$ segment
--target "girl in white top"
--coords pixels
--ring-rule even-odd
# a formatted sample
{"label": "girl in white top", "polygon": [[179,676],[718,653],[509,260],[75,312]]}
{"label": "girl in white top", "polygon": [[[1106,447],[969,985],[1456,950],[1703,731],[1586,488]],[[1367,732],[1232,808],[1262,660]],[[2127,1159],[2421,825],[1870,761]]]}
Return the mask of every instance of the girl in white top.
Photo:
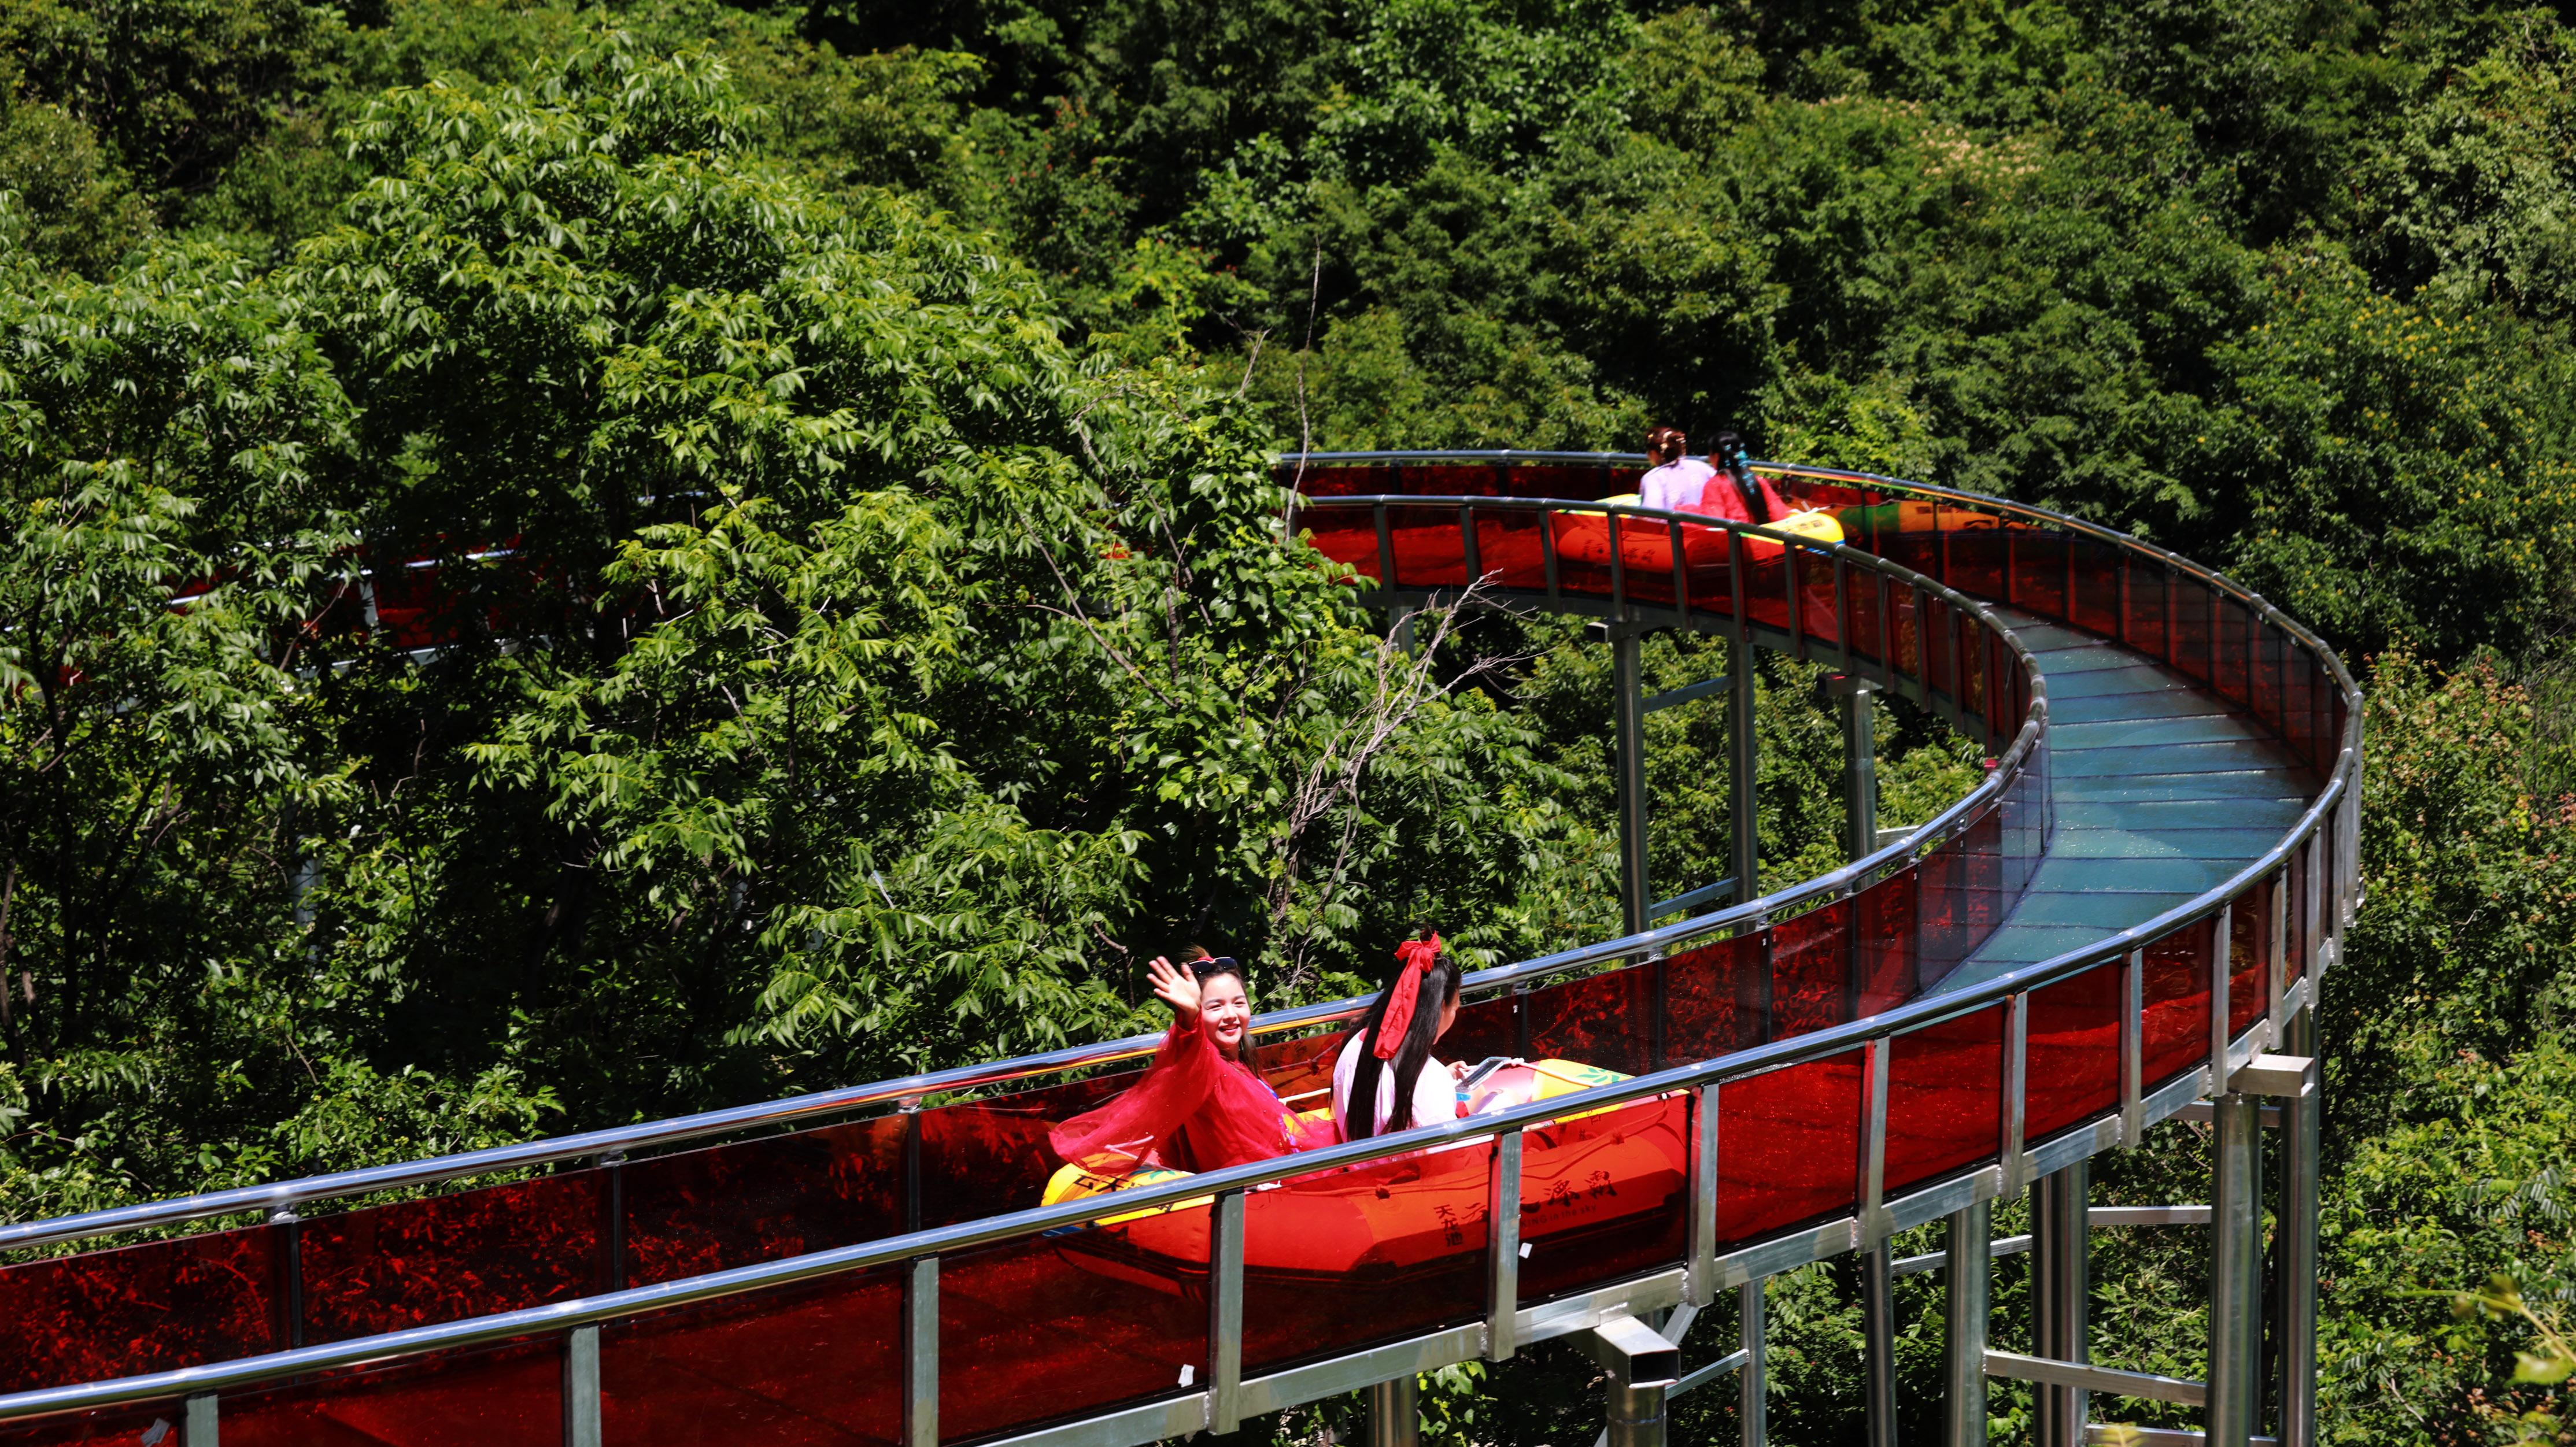
{"label": "girl in white top", "polygon": [[1685,456],[1688,438],[1678,429],[1659,425],[1648,435],[1647,454],[1656,465],[1640,481],[1639,502],[1643,507],[1676,510],[1700,505],[1705,484],[1716,475],[1716,468],[1706,462]]}
{"label": "girl in white top", "polygon": [[1347,1141],[1456,1118],[1456,1083],[1464,1068],[1433,1058],[1430,1048],[1455,1020],[1462,969],[1429,926],[1416,926],[1413,937],[1397,948],[1399,970],[1394,982],[1378,996],[1339,1054],[1334,1071],[1333,1115]]}

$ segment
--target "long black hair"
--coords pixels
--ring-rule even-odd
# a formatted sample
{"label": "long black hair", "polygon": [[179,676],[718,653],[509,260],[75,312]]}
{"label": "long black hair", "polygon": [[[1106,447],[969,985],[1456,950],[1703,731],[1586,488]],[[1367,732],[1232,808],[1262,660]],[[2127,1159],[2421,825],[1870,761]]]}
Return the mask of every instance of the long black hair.
{"label": "long black hair", "polygon": [[[1393,988],[1381,990],[1353,1033],[1358,1040],[1358,1057],[1342,1124],[1344,1139],[1355,1140],[1376,1134],[1374,1111],[1380,1079],[1390,1064],[1393,1069],[1393,1100],[1387,1131],[1401,1131],[1413,1125],[1413,1093],[1439,1032],[1446,1006],[1457,997],[1463,971],[1456,957],[1443,947],[1420,981],[1412,1016],[1391,1062],[1378,1059],[1374,1046]],[[1414,941],[1433,941],[1438,935],[1428,924],[1417,924],[1409,937]],[[1413,966],[1399,963],[1399,974]]]}

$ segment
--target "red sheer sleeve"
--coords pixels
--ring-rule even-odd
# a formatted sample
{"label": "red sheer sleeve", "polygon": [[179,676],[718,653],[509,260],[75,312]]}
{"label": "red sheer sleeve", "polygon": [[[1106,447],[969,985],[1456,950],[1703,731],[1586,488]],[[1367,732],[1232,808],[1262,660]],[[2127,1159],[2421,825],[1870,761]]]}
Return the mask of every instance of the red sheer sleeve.
{"label": "red sheer sleeve", "polygon": [[1176,1016],[1151,1066],[1136,1084],[1105,1105],[1061,1123],[1050,1132],[1050,1143],[1060,1159],[1106,1175],[1122,1175],[1136,1168],[1152,1150],[1206,1103],[1223,1065],[1194,1013]]}

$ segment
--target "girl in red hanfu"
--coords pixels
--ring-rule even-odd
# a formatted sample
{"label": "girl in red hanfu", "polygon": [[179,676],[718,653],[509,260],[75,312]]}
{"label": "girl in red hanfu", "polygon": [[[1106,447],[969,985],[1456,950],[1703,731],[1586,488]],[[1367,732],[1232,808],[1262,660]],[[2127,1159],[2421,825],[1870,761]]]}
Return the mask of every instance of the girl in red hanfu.
{"label": "girl in red hanfu", "polygon": [[1254,1068],[1246,1038],[1251,1015],[1242,968],[1232,959],[1201,953],[1180,967],[1159,956],[1148,967],[1155,994],[1173,1006],[1174,1021],[1144,1078],[1110,1103],[1054,1127],[1049,1139],[1059,1159],[1100,1175],[1118,1177],[1148,1166],[1199,1172],[1285,1155],[1307,1143],[1294,1116]]}
{"label": "girl in red hanfu", "polygon": [[1333,1116],[1346,1140],[1354,1140],[1458,1117],[1457,1083],[1466,1067],[1443,1063],[1431,1056],[1432,1047],[1456,1020],[1463,969],[1429,925],[1416,925],[1412,938],[1397,947],[1398,970],[1394,980],[1374,1001],[1341,1050],[1334,1071]]}

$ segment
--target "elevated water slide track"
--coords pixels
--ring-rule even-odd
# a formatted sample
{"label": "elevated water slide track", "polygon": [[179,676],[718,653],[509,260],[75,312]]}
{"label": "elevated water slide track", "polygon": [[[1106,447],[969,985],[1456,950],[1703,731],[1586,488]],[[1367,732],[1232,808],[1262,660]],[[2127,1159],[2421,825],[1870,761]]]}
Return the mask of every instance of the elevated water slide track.
{"label": "elevated water slide track", "polygon": [[[0,1251],[244,1219],[253,1223],[0,1267],[0,1443],[571,1443],[618,1441],[1126,1447],[1369,1386],[1391,1407],[1415,1372],[1571,1335],[1628,1379],[1670,1358],[1621,1354],[1733,1291],[1745,1325],[1734,1355],[1746,1441],[1761,1440],[1761,1282],[1771,1274],[1856,1249],[1883,1290],[1890,1234],[1947,1218],[1951,1329],[1944,1389],[1952,1441],[1983,1443],[1988,1372],[2042,1381],[2042,1440],[2081,1440],[2087,1389],[2205,1403],[2213,1441],[2247,1442],[2265,1420],[2264,1331],[2283,1370],[2268,1391],[2282,1440],[2312,1441],[2315,1095],[2310,996],[2357,902],[2358,692],[2328,648],[2266,603],[2205,569],[2107,530],[2020,505],[1850,472],[1764,465],[1790,498],[1840,515],[1845,546],[1592,500],[1634,488],[1637,458],[1498,453],[1314,457],[1281,468],[1304,492],[1295,519],[1393,613],[1453,599],[1474,579],[1505,605],[1596,616],[1616,645],[1654,627],[1691,628],[1737,645],[1730,685],[1744,720],[1753,645],[1817,661],[1991,741],[1994,769],[1939,818],[1831,873],[1682,922],[1477,974],[1445,1053],[1568,1056],[1637,1078],[1508,1112],[1038,1209],[1046,1123],[1121,1089],[1152,1036],[491,1150],[0,1227]],[[2084,1360],[2084,1161],[2188,1110],[2216,1120],[2209,1382],[2135,1378]],[[2038,1359],[1985,1350],[1989,1204],[2037,1184]],[[1323,1084],[1346,1001],[1262,1017],[1263,1070],[1290,1097]],[[1319,1209],[1352,1203],[1414,1226],[1404,1261],[1362,1251],[1338,1274],[1296,1269]],[[2258,1132],[2264,1094],[2281,1096],[2280,1288],[2264,1301]],[[1143,1210],[1194,1259],[1105,1250]],[[1664,1389],[1639,1377],[1611,1414],[1629,1441]],[[1872,1437],[1892,1439],[1885,1361],[1872,1361]],[[1630,915],[1645,915],[1641,828],[1628,846]],[[1619,716],[1632,744],[1638,702],[1626,667]],[[1740,830],[1736,878],[1759,877]]]}

